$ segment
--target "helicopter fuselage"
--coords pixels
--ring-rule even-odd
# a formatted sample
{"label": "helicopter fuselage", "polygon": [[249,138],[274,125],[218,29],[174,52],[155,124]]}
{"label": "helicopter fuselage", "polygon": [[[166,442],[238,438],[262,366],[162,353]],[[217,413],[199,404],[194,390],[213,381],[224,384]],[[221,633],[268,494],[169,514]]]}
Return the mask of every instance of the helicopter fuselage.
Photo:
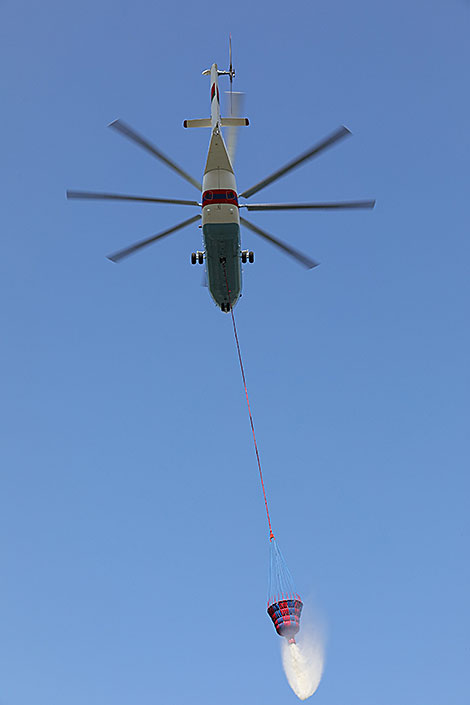
{"label": "helicopter fuselage", "polygon": [[211,136],[203,179],[202,208],[202,227],[204,243],[206,272],[209,291],[214,301],[226,313],[237,303],[241,293],[242,280],[241,265],[240,220],[235,175],[221,132],[221,125],[217,67],[215,63],[211,68]]}
{"label": "helicopter fuselage", "polygon": [[220,131],[215,130],[212,135],[203,182],[202,209],[202,226],[205,254],[205,262],[208,288],[213,299],[223,312],[228,312],[239,299],[241,291],[241,262],[240,223],[235,178]]}

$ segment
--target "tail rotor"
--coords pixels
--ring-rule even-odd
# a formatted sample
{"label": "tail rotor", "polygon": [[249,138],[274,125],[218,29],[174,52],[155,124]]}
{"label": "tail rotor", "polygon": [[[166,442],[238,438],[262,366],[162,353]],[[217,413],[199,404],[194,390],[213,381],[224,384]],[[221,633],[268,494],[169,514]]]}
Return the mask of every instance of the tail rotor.
{"label": "tail rotor", "polygon": [[[230,116],[236,118],[240,118],[244,113],[245,93],[234,91],[230,90]],[[229,126],[227,129],[227,136],[226,140],[228,153],[233,167],[234,166],[237,143],[240,126]]]}
{"label": "tail rotor", "polygon": [[230,115],[233,116],[232,103],[232,95],[233,79],[235,75],[235,72],[233,68],[232,59],[232,53],[231,32],[229,35],[229,71],[228,71],[230,83]]}

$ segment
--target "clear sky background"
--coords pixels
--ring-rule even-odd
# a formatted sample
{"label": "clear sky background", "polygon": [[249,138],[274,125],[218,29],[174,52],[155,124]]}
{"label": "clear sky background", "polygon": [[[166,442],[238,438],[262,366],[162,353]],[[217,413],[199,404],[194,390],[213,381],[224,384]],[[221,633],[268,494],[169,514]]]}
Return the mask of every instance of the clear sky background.
{"label": "clear sky background", "polygon": [[240,134],[236,177],[242,191],[344,123],[354,135],[264,191],[258,201],[377,199],[376,211],[340,213],[254,213],[251,220],[319,260],[322,265],[309,273],[245,231],[242,245],[256,251],[255,265],[245,267],[244,292],[236,313],[275,532],[300,592],[322,614],[328,626],[327,668],[314,701],[320,705],[469,705],[469,531],[469,115],[470,3],[466,0],[267,2],[210,3],[86,0],[79,2],[3,0],[0,5],[1,115],[1,260],[0,705],[241,705],[277,705],[297,702],[281,670],[278,638],[265,612],[268,560],[268,534],[230,319],[217,309],[200,283],[202,268],[190,266],[189,255],[202,244],[195,225],[116,266],[105,255],[191,216],[184,207],[65,201],[66,187],[192,199],[198,195],[190,185],[105,125],[120,116],[199,178],[202,174],[209,132],[182,129],[182,119],[209,115],[209,82],[200,73],[214,61],[226,67],[228,32],[232,32],[237,89],[247,92],[246,111],[252,124]]}

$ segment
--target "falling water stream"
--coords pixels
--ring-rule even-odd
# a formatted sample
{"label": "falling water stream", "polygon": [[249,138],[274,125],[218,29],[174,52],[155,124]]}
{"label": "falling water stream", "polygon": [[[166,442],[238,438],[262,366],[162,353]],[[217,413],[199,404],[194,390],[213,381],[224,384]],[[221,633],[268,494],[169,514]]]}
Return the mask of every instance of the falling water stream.
{"label": "falling water stream", "polygon": [[296,643],[289,644],[286,638],[281,641],[281,653],[283,666],[288,683],[299,699],[304,700],[314,694],[320,683],[323,672],[325,660],[325,641],[324,632],[320,627],[316,627],[312,624],[304,624],[296,638]]}

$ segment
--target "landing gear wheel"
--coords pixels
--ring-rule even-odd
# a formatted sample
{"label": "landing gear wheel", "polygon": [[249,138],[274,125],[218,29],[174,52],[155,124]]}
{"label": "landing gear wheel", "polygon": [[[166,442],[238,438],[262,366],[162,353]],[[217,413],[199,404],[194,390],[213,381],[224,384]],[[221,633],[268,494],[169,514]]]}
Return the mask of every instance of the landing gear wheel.
{"label": "landing gear wheel", "polygon": [[204,256],[203,252],[198,252],[197,255],[198,262],[201,266],[203,264],[204,260]]}
{"label": "landing gear wheel", "polygon": [[195,265],[197,260],[196,254],[197,253],[193,252],[191,254],[191,264]]}
{"label": "landing gear wheel", "polygon": [[243,251],[241,255],[241,260],[244,265],[247,261],[247,255],[246,251]]}
{"label": "landing gear wheel", "polygon": [[254,263],[254,252],[252,251],[250,251],[248,255],[248,258],[250,263]]}

